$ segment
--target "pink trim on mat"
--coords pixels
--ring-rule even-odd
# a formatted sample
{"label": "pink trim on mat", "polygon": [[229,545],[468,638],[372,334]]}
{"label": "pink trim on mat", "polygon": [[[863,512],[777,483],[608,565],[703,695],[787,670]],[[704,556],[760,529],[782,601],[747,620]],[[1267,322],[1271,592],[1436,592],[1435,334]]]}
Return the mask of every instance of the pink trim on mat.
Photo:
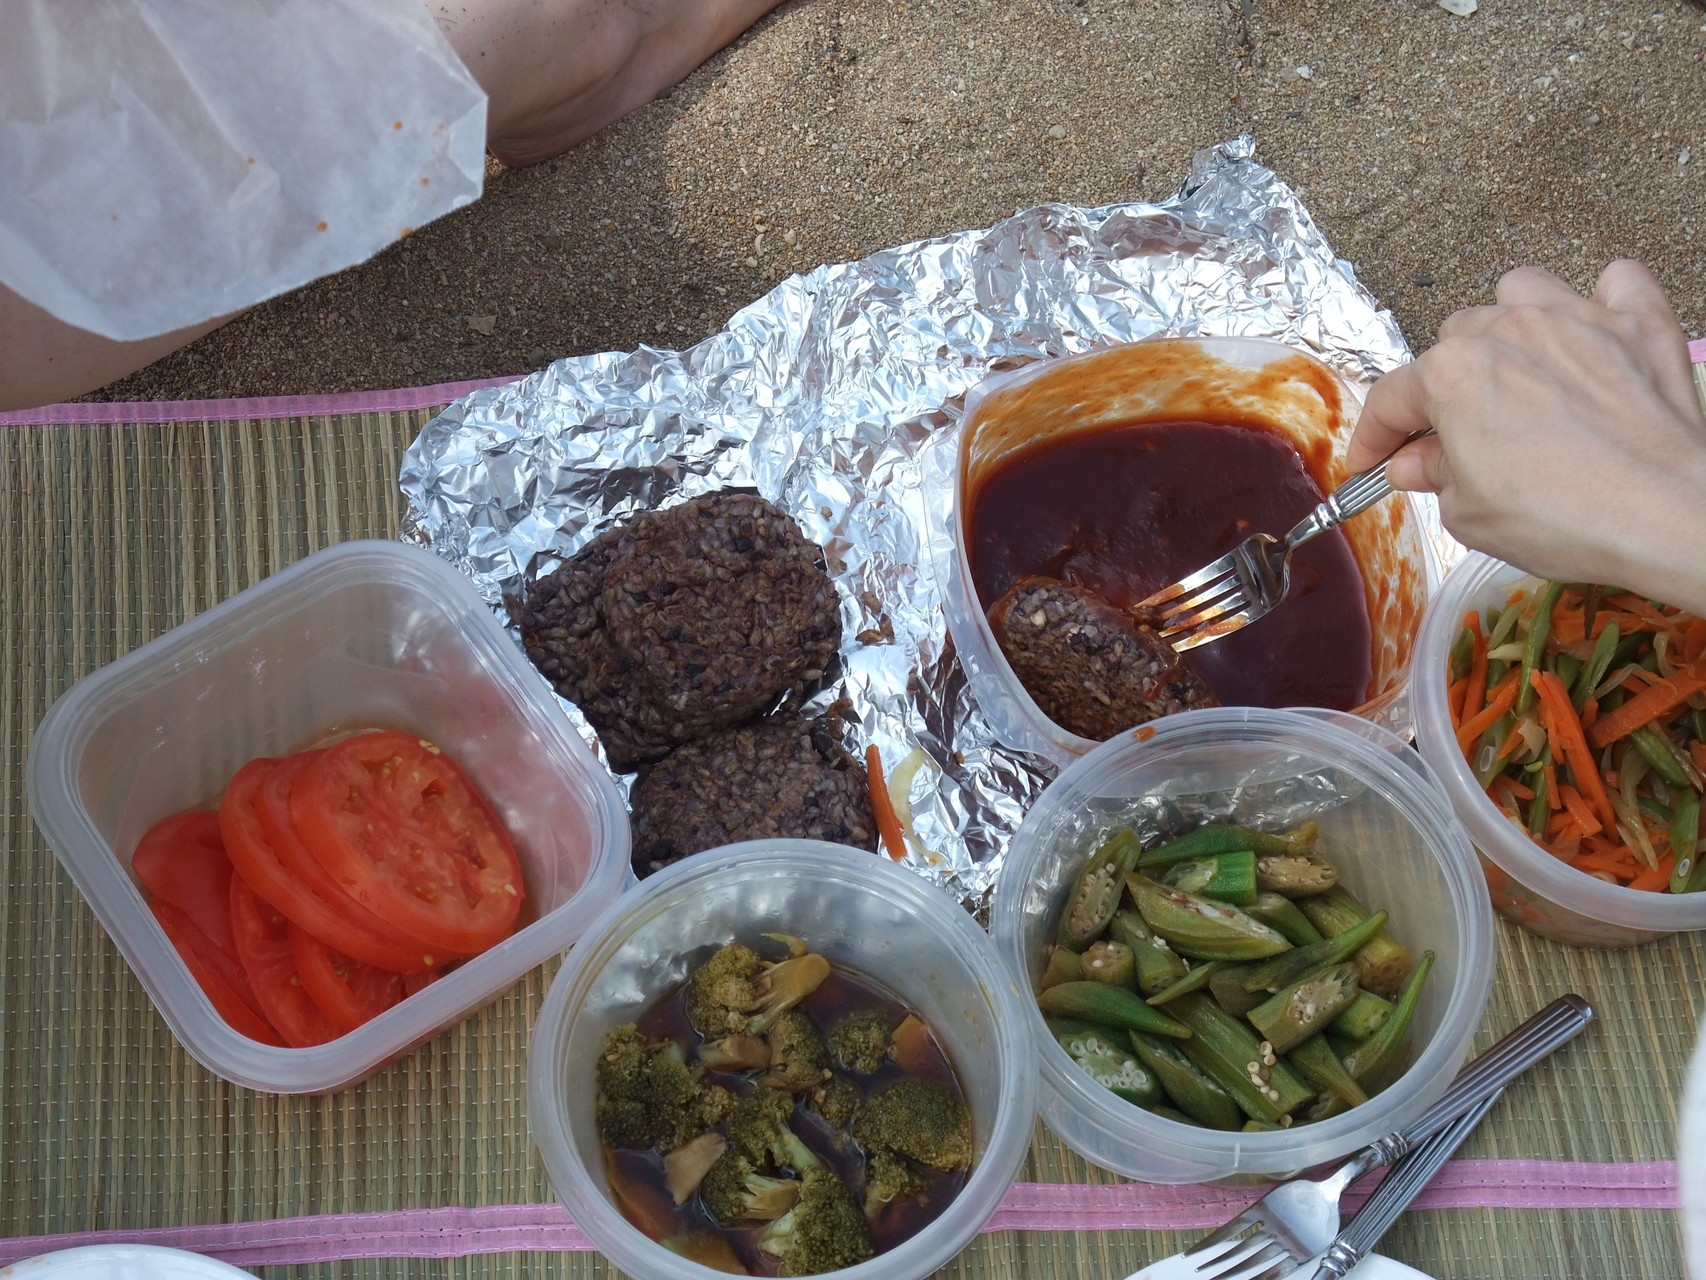
{"label": "pink trim on mat", "polygon": [[0,412],[0,427],[41,425],[144,424],[191,421],[216,421],[269,419],[368,412],[407,411],[447,404],[474,390],[509,383],[523,375],[404,388],[332,394],[228,399],[149,402],[85,402],[54,404],[26,410]]}
{"label": "pink trim on mat", "polygon": [[1692,341],[1689,345],[1689,349],[1691,360],[1696,363],[1706,363],[1706,337]]}
{"label": "pink trim on mat", "polygon": [[[595,1247],[559,1204],[538,1204],[461,1207],[317,1216],[216,1225],[76,1232],[0,1240],[0,1266],[53,1250],[103,1243],[141,1243],[186,1249],[246,1267],[374,1258],[444,1258],[523,1251],[586,1251]],[[1415,1208],[1612,1209],[1670,1210],[1678,1207],[1676,1169],[1672,1162],[1605,1164],[1517,1160],[1450,1161],[1415,1203]],[[1109,1186],[1019,1183],[1012,1187],[984,1231],[1200,1230],[1219,1225],[1256,1198],[1253,1189],[1125,1183]],[[1358,1207],[1366,1193],[1360,1189],[1347,1196],[1347,1208]]]}

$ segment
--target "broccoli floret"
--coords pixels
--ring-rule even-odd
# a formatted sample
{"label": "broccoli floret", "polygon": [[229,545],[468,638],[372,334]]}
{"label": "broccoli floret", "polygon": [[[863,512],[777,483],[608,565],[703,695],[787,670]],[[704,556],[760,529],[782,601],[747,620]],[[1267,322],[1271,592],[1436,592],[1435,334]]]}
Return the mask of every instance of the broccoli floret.
{"label": "broccoli floret", "polygon": [[874,1220],[883,1208],[893,1201],[921,1196],[929,1187],[928,1176],[903,1157],[883,1148],[878,1148],[872,1151],[867,1161],[863,1200],[867,1216]]}
{"label": "broccoli floret", "polygon": [[764,961],[756,952],[740,943],[724,945],[689,977],[688,1019],[701,1034],[712,1039],[735,1035],[763,1035],[783,1012],[817,989],[828,975],[830,966],[822,956],[807,952],[773,964]]}
{"label": "broccoli floret", "polygon": [[937,1170],[950,1171],[967,1167],[971,1157],[971,1137],[969,1117],[961,1099],[946,1085],[908,1076],[872,1094],[860,1110],[852,1129],[853,1137],[868,1150],[882,1148],[904,1155]]}
{"label": "broccoli floret", "polygon": [[795,1102],[791,1094],[775,1090],[760,1089],[735,1101],[728,1118],[728,1140],[731,1148],[746,1158],[756,1168],[790,1168],[797,1172],[821,1165],[818,1157],[808,1149],[788,1125]]}
{"label": "broccoli floret", "polygon": [[669,1041],[650,1043],[632,1023],[614,1029],[605,1040],[596,1070],[596,1112],[601,1136],[611,1147],[670,1151],[725,1119],[733,1105],[733,1096],[721,1086],[702,1087],[694,1078],[680,1047]]}
{"label": "broccoli floret", "polygon": [[807,1094],[807,1105],[835,1130],[847,1130],[863,1098],[862,1091],[855,1083],[843,1076],[831,1074],[830,1077]]}
{"label": "broccoli floret", "polygon": [[867,1074],[875,1073],[882,1067],[888,1055],[890,1030],[887,1017],[877,1009],[851,1013],[837,1022],[827,1033],[827,1045],[836,1066],[846,1070]]}
{"label": "broccoli floret", "polygon": [[868,1220],[853,1195],[841,1180],[827,1168],[820,1167],[804,1172],[799,1201],[792,1210],[766,1227],[756,1242],[759,1249],[779,1258],[782,1276],[802,1276],[819,1274],[858,1264],[874,1256],[875,1248]]}
{"label": "broccoli floret", "polygon": [[760,1083],[800,1094],[821,1083],[829,1073],[829,1055],[822,1036],[809,1016],[800,1009],[789,1009],[779,1016],[769,1033],[770,1069]]}
{"label": "broccoli floret", "polygon": [[795,1179],[765,1175],[747,1157],[731,1147],[711,1166],[698,1187],[705,1207],[726,1227],[743,1219],[775,1220],[792,1209],[799,1197],[800,1185]]}

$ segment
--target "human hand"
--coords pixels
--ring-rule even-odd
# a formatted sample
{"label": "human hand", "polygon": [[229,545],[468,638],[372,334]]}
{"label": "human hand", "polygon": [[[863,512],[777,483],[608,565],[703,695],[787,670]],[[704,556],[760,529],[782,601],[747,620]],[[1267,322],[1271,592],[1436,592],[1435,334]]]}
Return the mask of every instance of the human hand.
{"label": "human hand", "polygon": [[1433,427],[1438,435],[1403,448],[1387,466],[1394,488],[1437,492],[1444,524],[1461,541],[1547,578],[1616,584],[1706,614],[1706,422],[1693,387],[1686,339],[1660,285],[1641,263],[1620,259],[1604,269],[1589,300],[1546,270],[1524,266],[1498,282],[1497,305],[1459,311],[1441,326],[1439,342],[1415,361],[1381,378],[1371,391],[1350,445],[1346,463],[1353,472],[1369,467],[1415,432]]}

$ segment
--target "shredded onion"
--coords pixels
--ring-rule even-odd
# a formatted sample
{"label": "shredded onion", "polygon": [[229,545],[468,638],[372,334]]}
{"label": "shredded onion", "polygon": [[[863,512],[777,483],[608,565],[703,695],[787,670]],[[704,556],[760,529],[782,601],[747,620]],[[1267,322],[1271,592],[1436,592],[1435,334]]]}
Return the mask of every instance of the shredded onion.
{"label": "shredded onion", "polygon": [[1594,699],[1601,699],[1612,690],[1621,686],[1633,673],[1642,669],[1638,663],[1628,663],[1607,677],[1593,692]]}
{"label": "shredded onion", "polygon": [[1489,661],[1500,661],[1513,662],[1520,661],[1524,655],[1525,643],[1513,642],[1489,650],[1487,654]]}

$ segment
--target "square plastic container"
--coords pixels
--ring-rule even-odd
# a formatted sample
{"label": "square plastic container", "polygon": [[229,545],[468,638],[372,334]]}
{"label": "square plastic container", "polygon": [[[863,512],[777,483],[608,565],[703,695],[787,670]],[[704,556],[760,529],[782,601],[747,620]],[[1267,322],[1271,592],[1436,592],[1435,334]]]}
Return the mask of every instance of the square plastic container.
{"label": "square plastic container", "polygon": [[[35,818],[57,855],[189,1054],[226,1080],[281,1094],[330,1091],[370,1073],[490,1002],[530,969],[573,943],[592,916],[617,895],[628,873],[629,828],[625,808],[610,778],[562,714],[548,688],[464,577],[427,552],[388,542],[358,541],[323,549],[83,679],[59,699],[38,728],[28,766],[28,794]],[[236,1033],[215,1011],[154,919],[128,864],[139,838],[159,818],[185,808],[214,806],[229,776],[253,757],[286,755],[340,730],[371,727],[406,729],[439,744],[458,762],[508,826],[522,863],[532,923],[388,1011],[332,1042],[300,1050],[267,1046]]]}
{"label": "square plastic container", "polygon": [[1425,616],[1418,639],[1413,693],[1418,746],[1445,788],[1446,795],[1478,850],[1494,907],[1512,921],[1540,935],[1578,946],[1619,947],[1641,944],[1670,932],[1706,929],[1706,893],[1680,894],[1641,891],[1603,882],[1560,861],[1507,820],[1477,783],[1456,741],[1446,700],[1449,651],[1467,611],[1503,605],[1517,584],[1532,580],[1520,569],[1476,552],[1451,572]]}
{"label": "square plastic container", "polygon": [[1465,1057],[1487,1001],[1494,960],[1494,926],[1471,849],[1427,767],[1415,752],[1381,728],[1341,712],[1223,708],[1182,713],[1099,745],[1066,769],[1044,792],[1015,835],[995,888],[991,927],[997,945],[1028,991],[1034,991],[1074,880],[1090,852],[1125,824],[1137,800],[1227,793],[1234,801],[1225,817],[1258,825],[1266,789],[1307,777],[1323,777],[1344,800],[1308,815],[1320,824],[1322,852],[1340,868],[1342,883],[1370,908],[1390,910],[1389,931],[1416,956],[1429,949],[1437,955],[1412,1026],[1413,1060],[1403,1075],[1368,1101],[1333,1118],[1276,1132],[1225,1132],[1187,1125],[1150,1114],[1090,1080],[1048,1033],[1035,998],[1026,999],[1026,1015],[1038,1044],[1041,1117],[1066,1144],[1100,1167],[1148,1182],[1181,1183],[1286,1175],[1348,1154],[1414,1120],[1443,1093]]}
{"label": "square plastic container", "polygon": [[958,904],[923,880],[871,852],[809,840],[770,840],[739,843],[696,855],[645,880],[592,924],[551,985],[534,1031],[529,1063],[528,1108],[532,1131],[559,1195],[577,1223],[621,1271],[640,1280],[707,1280],[718,1273],[682,1258],[649,1238],[623,1216],[608,1182],[596,1125],[594,1070],[605,1037],[614,1027],[636,1020],[721,945],[774,932],[799,935],[819,954],[884,986],[923,1019],[946,1052],[965,1092],[973,1130],[973,1168],[955,1200],[916,1235],[865,1263],[828,1273],[840,1280],[922,1280],[964,1248],[998,1207],[1028,1151],[1035,1112],[1036,1085],[1030,1032],[1020,992],[988,937]]}
{"label": "square plastic container", "polygon": [[[1356,391],[1316,359],[1278,343],[1250,338],[1151,339],[1037,364],[986,379],[969,393],[960,432],[948,536],[936,539],[931,550],[949,629],[979,707],[1000,742],[1064,765],[1097,745],[1056,725],[1036,704],[1002,655],[976,593],[966,546],[967,503],[984,475],[1014,455],[1048,440],[1119,424],[1214,418],[1260,422],[1291,438],[1324,493],[1349,477],[1342,458],[1359,408]],[[1353,712],[1409,736],[1411,716],[1404,695],[1413,637],[1442,567],[1427,530],[1433,498],[1406,496],[1380,505],[1343,526],[1364,580],[1373,641],[1373,697]]]}

